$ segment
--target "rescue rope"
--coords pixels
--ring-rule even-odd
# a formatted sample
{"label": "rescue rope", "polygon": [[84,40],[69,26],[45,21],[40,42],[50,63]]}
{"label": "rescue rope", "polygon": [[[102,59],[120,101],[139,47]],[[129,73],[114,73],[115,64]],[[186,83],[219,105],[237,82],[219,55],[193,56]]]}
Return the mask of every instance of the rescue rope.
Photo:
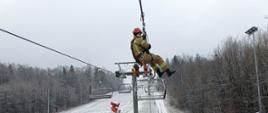
{"label": "rescue rope", "polygon": [[146,26],[145,21],[143,9],[141,0],[139,0],[139,2],[141,14],[142,28],[143,32],[145,36],[144,39],[148,41],[147,34],[145,27]]}

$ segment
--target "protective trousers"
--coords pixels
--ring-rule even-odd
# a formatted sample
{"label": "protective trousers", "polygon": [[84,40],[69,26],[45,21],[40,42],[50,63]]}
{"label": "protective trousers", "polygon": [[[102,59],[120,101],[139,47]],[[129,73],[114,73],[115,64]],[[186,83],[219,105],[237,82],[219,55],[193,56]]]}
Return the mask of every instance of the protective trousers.
{"label": "protective trousers", "polygon": [[139,58],[139,61],[146,64],[150,64],[155,72],[156,72],[157,69],[160,69],[161,73],[162,72],[166,71],[169,67],[167,63],[158,55],[156,55],[152,53],[145,53],[147,52],[143,53]]}

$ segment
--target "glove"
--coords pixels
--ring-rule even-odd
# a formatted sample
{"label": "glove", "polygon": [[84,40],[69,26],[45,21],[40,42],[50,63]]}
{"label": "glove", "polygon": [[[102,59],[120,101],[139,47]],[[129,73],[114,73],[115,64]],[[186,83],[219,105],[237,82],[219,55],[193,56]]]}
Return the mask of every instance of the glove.
{"label": "glove", "polygon": [[145,32],[142,36],[143,39],[146,40],[147,36]]}
{"label": "glove", "polygon": [[151,49],[151,45],[150,43],[147,49],[149,49],[147,50]]}
{"label": "glove", "polygon": [[150,53],[149,49],[151,49],[151,45],[149,44],[148,48],[146,48],[144,52],[148,53],[149,54]]}

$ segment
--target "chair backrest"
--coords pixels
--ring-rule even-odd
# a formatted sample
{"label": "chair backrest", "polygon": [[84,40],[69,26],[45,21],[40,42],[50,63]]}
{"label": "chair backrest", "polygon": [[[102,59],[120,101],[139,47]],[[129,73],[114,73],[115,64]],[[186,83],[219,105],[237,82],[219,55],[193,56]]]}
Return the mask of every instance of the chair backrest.
{"label": "chair backrest", "polygon": [[166,87],[163,79],[144,79],[142,80],[138,80],[137,84],[138,90],[138,99],[141,100],[150,100],[165,99],[166,95]]}

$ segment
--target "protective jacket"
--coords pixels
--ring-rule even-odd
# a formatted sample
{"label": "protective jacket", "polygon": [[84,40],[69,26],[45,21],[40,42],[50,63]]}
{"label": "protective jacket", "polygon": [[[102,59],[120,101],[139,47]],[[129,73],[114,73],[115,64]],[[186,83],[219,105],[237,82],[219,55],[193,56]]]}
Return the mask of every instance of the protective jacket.
{"label": "protective jacket", "polygon": [[136,61],[137,62],[141,64],[142,62],[139,60],[141,56],[142,57],[144,54],[148,54],[149,53],[150,45],[148,42],[141,37],[138,37],[134,36],[133,40],[131,42],[131,48],[133,56]]}
{"label": "protective jacket", "polygon": [[137,63],[139,63],[141,65],[146,64],[150,64],[155,71],[158,69],[161,69],[159,70],[164,71],[168,69],[169,67],[168,65],[160,56],[149,52],[149,50],[151,47],[151,46],[146,40],[141,37],[134,36],[133,40],[131,42],[131,48],[133,56]]}

